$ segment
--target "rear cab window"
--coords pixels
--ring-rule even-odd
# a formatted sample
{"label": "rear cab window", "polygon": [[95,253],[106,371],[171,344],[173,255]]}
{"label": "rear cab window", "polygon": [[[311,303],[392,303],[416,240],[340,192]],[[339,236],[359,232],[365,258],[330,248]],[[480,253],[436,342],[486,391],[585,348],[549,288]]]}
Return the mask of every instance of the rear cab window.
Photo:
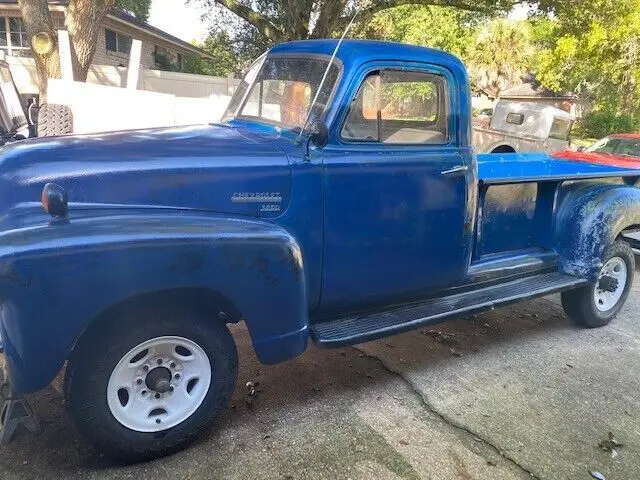
{"label": "rear cab window", "polygon": [[341,130],[341,140],[353,142],[372,142],[388,144],[448,144],[449,108],[447,104],[447,92],[446,81],[443,76],[424,72],[385,70],[373,71],[364,79],[352,104]]}
{"label": "rear cab window", "polygon": [[523,114],[511,112],[506,116],[506,122],[511,124],[518,125],[522,125],[524,122],[524,114]]}
{"label": "rear cab window", "polygon": [[573,122],[570,120],[557,117],[554,117],[552,123],[550,130],[549,137],[553,139],[568,141],[570,134]]}

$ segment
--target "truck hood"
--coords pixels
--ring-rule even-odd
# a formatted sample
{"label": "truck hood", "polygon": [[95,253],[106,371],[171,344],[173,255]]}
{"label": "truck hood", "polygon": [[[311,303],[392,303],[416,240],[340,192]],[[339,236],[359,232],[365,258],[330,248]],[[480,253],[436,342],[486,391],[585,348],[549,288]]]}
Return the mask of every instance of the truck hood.
{"label": "truck hood", "polygon": [[74,204],[148,206],[199,210],[238,215],[267,217],[276,215],[285,210],[289,200],[290,184],[290,167],[284,151],[277,147],[277,143],[241,128],[222,125],[208,125],[141,130],[90,135],[54,137],[24,141],[0,149],[0,215],[5,215],[15,206],[29,202],[39,202],[43,186],[53,181],[67,190],[72,216]]}

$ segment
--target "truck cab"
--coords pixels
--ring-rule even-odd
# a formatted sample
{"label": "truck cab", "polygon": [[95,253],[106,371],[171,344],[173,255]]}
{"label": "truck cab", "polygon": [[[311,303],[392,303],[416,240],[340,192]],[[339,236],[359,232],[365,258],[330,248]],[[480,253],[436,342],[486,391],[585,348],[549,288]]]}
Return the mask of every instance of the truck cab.
{"label": "truck cab", "polygon": [[564,150],[569,144],[570,135],[575,119],[575,115],[551,105],[502,99],[497,102],[490,116],[482,115],[473,119],[473,142],[477,152],[486,153],[544,152],[549,153]]}
{"label": "truck cab", "polygon": [[[363,342],[454,317],[560,291],[566,312],[578,323],[591,328],[608,324],[623,306],[633,281],[634,255],[622,235],[640,226],[640,193],[633,185],[640,175],[636,169],[555,160],[541,153],[476,155],[471,144],[471,106],[466,68],[456,57],[441,51],[386,42],[323,40],[294,42],[275,46],[252,65],[231,101],[221,124],[30,140],[0,149],[0,333],[14,399],[46,386],[66,363],[65,402],[80,431],[102,452],[121,459],[136,460],[158,457],[183,447],[219,415],[235,386],[238,354],[226,324],[244,322],[262,363],[279,363],[303,353],[310,340],[326,348]],[[12,436],[6,424],[0,440]],[[3,417],[16,405],[8,400]]]}

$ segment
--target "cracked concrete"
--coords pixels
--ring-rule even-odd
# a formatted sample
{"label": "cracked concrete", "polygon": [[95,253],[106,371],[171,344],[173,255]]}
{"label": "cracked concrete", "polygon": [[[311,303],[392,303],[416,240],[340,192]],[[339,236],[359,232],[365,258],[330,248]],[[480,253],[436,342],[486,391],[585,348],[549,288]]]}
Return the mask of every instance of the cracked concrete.
{"label": "cracked concrete", "polygon": [[[555,297],[541,299],[351,348],[323,351],[312,346],[303,356],[283,364],[265,367],[257,362],[246,331],[241,327],[233,328],[241,359],[239,380],[231,405],[219,424],[188,450],[158,461],[132,466],[116,466],[94,454],[67,420],[59,393],[52,387],[32,397],[33,405],[43,422],[42,435],[21,434],[12,445],[0,448],[0,479],[118,479],[122,478],[311,479],[526,479],[555,480],[590,479],[589,470],[601,471],[608,480],[634,480],[640,478],[640,328],[636,313],[640,308],[640,278],[637,282],[627,307],[613,325],[597,330],[582,330],[568,323]],[[610,430],[623,445],[615,459],[597,447]],[[245,404],[246,381],[260,381],[260,391],[251,409]]]}
{"label": "cracked concrete", "polygon": [[398,376],[404,380],[408,386],[414,393],[426,409],[438,417],[444,422],[470,436],[473,440],[480,441],[486,445],[496,453],[504,458],[526,474],[531,478],[539,480],[536,475],[519,464],[512,458],[499,449],[500,448],[478,434],[453,419],[438,411],[429,402],[428,398],[420,388],[409,379],[404,377],[402,371],[395,370],[387,365],[383,360],[368,353],[363,349],[355,348],[369,357],[378,361],[382,367],[390,373]]}

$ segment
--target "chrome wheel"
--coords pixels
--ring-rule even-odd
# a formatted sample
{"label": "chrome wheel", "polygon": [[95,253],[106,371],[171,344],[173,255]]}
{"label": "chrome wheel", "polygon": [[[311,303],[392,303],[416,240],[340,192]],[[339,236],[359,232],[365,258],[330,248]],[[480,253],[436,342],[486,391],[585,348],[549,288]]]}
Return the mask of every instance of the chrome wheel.
{"label": "chrome wheel", "polygon": [[625,261],[620,257],[613,257],[607,261],[601,270],[596,284],[594,290],[594,300],[597,311],[606,312],[614,308],[623,295],[627,282],[627,266]]}
{"label": "chrome wheel", "polygon": [[139,432],[158,432],[178,425],[191,416],[202,403],[209,389],[212,377],[209,358],[201,347],[189,339],[172,336],[163,336],[146,341],[131,350],[118,362],[109,379],[107,390],[107,398],[109,409],[117,421],[129,429]]}

